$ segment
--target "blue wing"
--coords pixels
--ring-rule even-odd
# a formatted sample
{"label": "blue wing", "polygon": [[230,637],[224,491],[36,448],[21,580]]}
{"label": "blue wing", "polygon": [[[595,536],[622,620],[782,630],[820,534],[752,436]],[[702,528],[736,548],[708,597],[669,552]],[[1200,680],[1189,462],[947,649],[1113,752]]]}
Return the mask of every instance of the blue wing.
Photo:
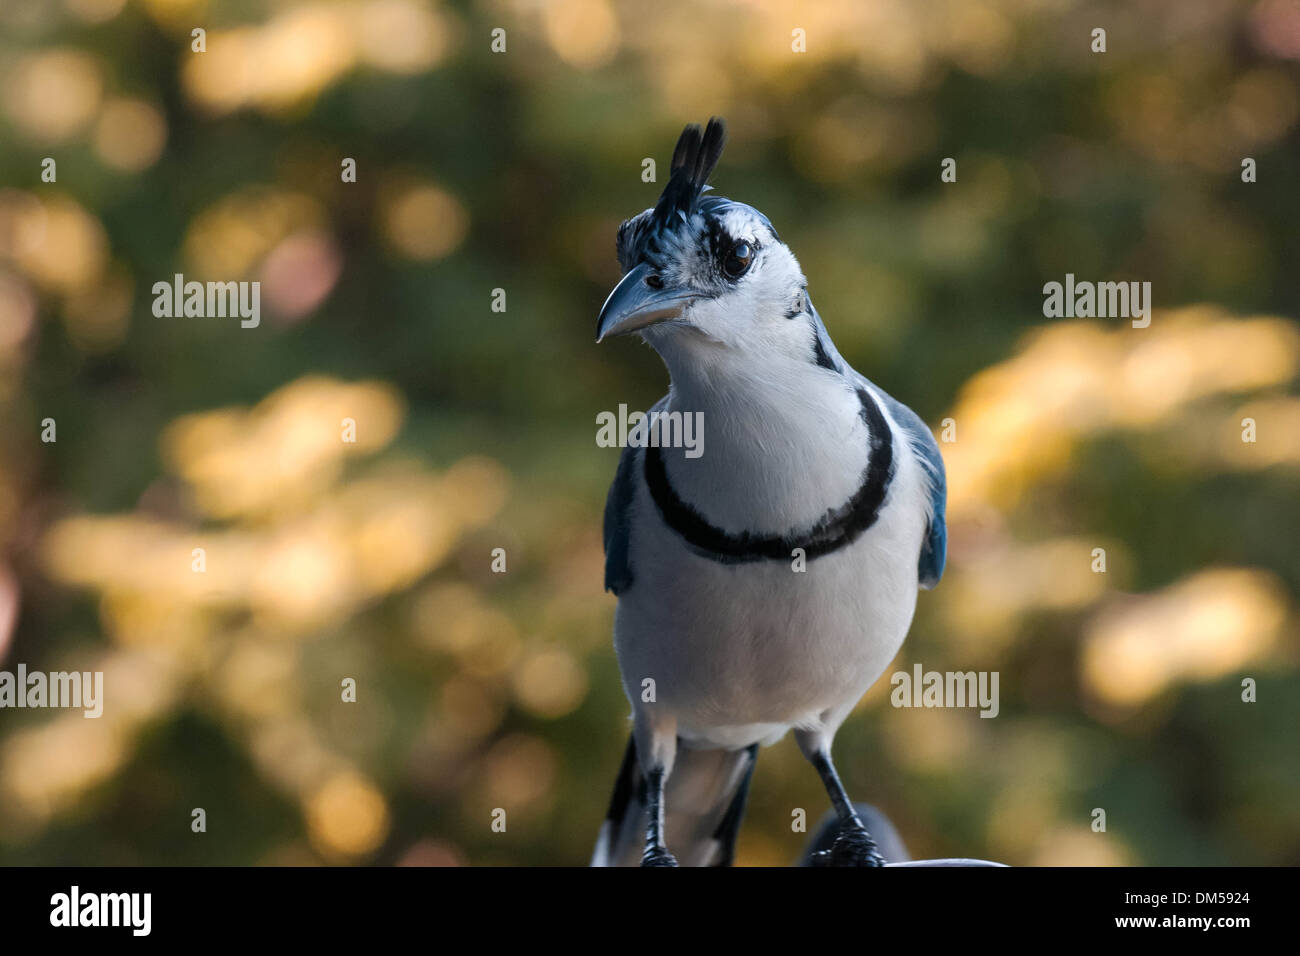
{"label": "blue wing", "polygon": [[635,462],[638,449],[629,446],[623,449],[614,480],[609,490],[604,512],[603,529],[605,556],[605,589],[618,595],[630,586],[633,580],[630,561],[631,507],[635,494]]}
{"label": "blue wing", "polygon": [[915,412],[880,389],[846,363],[831,340],[823,322],[808,302],[813,318],[817,362],[835,370],[847,368],[847,374],[882,395],[893,419],[904,432],[914,454],[931,479],[931,517],[918,561],[918,584],[925,589],[933,588],[942,577],[946,561],[946,473],[939,447],[927,425]]}
{"label": "blue wing", "polygon": [[[608,492],[603,521],[603,534],[605,554],[605,589],[618,595],[631,586],[633,581],[630,552],[631,542],[631,512],[639,476],[640,449],[629,446],[623,449],[614,480]],[[664,396],[651,408],[650,412],[662,411],[666,406],[668,397]]]}
{"label": "blue wing", "polygon": [[946,561],[946,476],[944,464],[937,444],[930,429],[920,417],[908,407],[885,394],[886,402],[893,418],[906,435],[914,453],[930,477],[932,514],[920,555],[918,567],[919,586],[926,589],[933,588],[941,579]]}

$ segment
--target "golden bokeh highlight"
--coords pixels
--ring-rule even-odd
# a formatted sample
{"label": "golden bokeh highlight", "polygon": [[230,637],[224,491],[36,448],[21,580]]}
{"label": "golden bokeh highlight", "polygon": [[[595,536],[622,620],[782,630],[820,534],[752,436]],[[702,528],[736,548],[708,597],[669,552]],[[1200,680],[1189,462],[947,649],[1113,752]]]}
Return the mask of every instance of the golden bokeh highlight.
{"label": "golden bokeh highlight", "polygon": [[1082,676],[1089,690],[1104,704],[1123,709],[1146,703],[1176,681],[1211,681],[1266,662],[1279,642],[1290,614],[1285,589],[1273,575],[1256,569],[1226,568],[1202,571],[1152,594],[1118,597],[1087,624],[1083,640]]}
{"label": "golden bokeh highlight", "polygon": [[106,22],[112,19],[122,12],[126,4],[126,0],[63,0],[64,7],[75,16],[85,22],[96,24]]}
{"label": "golden bokeh highlight", "polygon": [[307,812],[308,833],[312,842],[326,857],[358,857],[374,852],[386,837],[389,827],[389,813],[383,796],[372,783],[354,774],[347,774],[331,778],[310,799]]}
{"label": "golden bokeh highlight", "polygon": [[376,0],[359,8],[353,19],[356,28],[357,52],[362,62],[378,69],[398,74],[414,74],[428,70],[437,65],[447,54],[453,30],[446,14],[431,4],[406,0]]}
{"label": "golden bokeh highlight", "polygon": [[574,656],[561,648],[548,648],[527,655],[516,667],[511,678],[515,697],[526,710],[545,718],[561,717],[577,708],[585,695],[587,684],[586,674]]}
{"label": "golden bokeh highlight", "polygon": [[108,263],[109,251],[107,236],[100,220],[73,199],[60,193],[51,193],[41,199],[17,190],[0,190],[0,259],[9,259],[45,291],[55,294],[66,294],[84,290],[101,276]]}
{"label": "golden bokeh highlight", "polygon": [[58,144],[82,132],[94,119],[104,92],[104,79],[99,61],[88,53],[70,49],[50,49],[23,57],[9,72],[4,81],[3,101],[5,113],[24,136],[39,144]]}
{"label": "golden bokeh highlight", "polygon": [[1103,840],[1086,825],[1060,824],[1041,836],[1027,865],[1034,866],[1069,866],[1118,867],[1135,865],[1134,856],[1123,839],[1108,831]]}
{"label": "golden bokeh highlight", "polygon": [[282,114],[306,103],[360,65],[398,74],[415,74],[435,67],[446,54],[452,29],[446,12],[423,0],[367,0],[363,2],[304,3],[278,12],[263,24],[208,31],[206,53],[186,60],[182,69],[182,85],[196,105],[216,115],[250,107],[271,114]]}
{"label": "golden bokeh highlight", "polygon": [[93,140],[96,151],[106,164],[123,172],[136,173],[154,165],[162,155],[167,135],[166,124],[161,112],[153,105],[142,100],[130,98],[114,98],[105,103],[96,123]]}
{"label": "golden bokeh highlight", "polygon": [[444,189],[429,183],[412,183],[392,186],[383,198],[380,211],[382,232],[391,246],[404,257],[418,261],[430,261],[443,258],[452,253],[464,239],[469,227],[468,213],[460,201]]}
{"label": "golden bokeh highlight", "polygon": [[101,717],[87,720],[81,710],[64,711],[42,723],[20,729],[9,736],[0,749],[0,833],[0,844],[33,838],[56,817],[81,806],[86,794],[116,775],[130,755],[139,733],[173,706],[178,692],[179,669],[170,654],[154,649],[117,650],[82,664],[83,668],[103,671],[104,708]]}
{"label": "golden bokeh highlight", "polygon": [[162,439],[165,460],[193,489],[198,505],[212,517],[223,518],[296,508],[336,481],[347,457],[368,454],[386,446],[394,437],[403,417],[403,403],[392,387],[380,382],[344,383],[321,377],[307,377],[284,387],[251,409],[226,409],[182,417],[166,430]]}
{"label": "golden bokeh highlight", "polygon": [[[0,754],[0,842],[30,839],[113,775],[129,760],[140,730],[187,695],[244,742],[259,774],[301,806],[310,845],[324,860],[344,862],[367,858],[383,844],[391,824],[387,801],[372,779],[332,739],[332,721],[315,719],[308,705],[314,693],[301,648],[305,640],[344,674],[356,666],[343,660],[350,644],[320,640],[320,629],[354,616],[370,602],[403,592],[447,560],[461,535],[495,516],[506,500],[509,479],[498,463],[484,457],[462,459],[439,473],[397,455],[358,474],[344,472],[343,460],[379,454],[392,443],[402,422],[404,402],[390,385],[309,377],[286,385],[252,408],[227,408],[184,416],[163,433],[163,455],[198,509],[187,521],[137,513],[70,516],[53,523],[41,546],[47,573],[61,584],[100,595],[100,623],[112,642],[101,663],[113,705],[96,721],[73,712],[10,736]],[[499,689],[523,644],[510,618],[472,601],[477,616],[455,625],[468,628],[475,646],[462,648],[465,675],[449,682],[440,712],[452,734],[492,732],[503,715],[504,696]],[[554,778],[553,757],[529,738],[498,752],[483,768],[495,785],[535,771]],[[571,706],[575,694],[572,667],[543,658],[534,671],[551,683],[537,703],[542,710]],[[338,684],[325,695],[339,700]]]}
{"label": "golden bokeh highlight", "polygon": [[557,0],[542,7],[547,40],[560,58],[568,64],[584,69],[592,69],[610,62],[619,48],[620,36],[619,24],[608,0]]}
{"label": "golden bokeh highlight", "polygon": [[214,276],[223,280],[247,275],[283,240],[298,232],[316,232],[324,228],[326,220],[325,210],[319,201],[304,193],[284,190],[270,186],[243,187],[206,208],[194,217],[184,239],[185,258],[205,280]]}
{"label": "golden bokeh highlight", "polygon": [[1278,317],[1236,318],[1207,305],[1156,313],[1147,329],[1111,328],[1094,321],[1065,321],[1031,332],[1015,356],[980,372],[965,385],[950,416],[956,424],[959,439],[942,447],[949,475],[949,516],[954,523],[980,514],[986,505],[1009,511],[1029,487],[1065,470],[1079,441],[1111,431],[1148,429],[1169,419],[1189,403],[1215,396],[1249,391],[1287,383],[1300,368],[1300,332],[1293,323]]}
{"label": "golden bokeh highlight", "polygon": [[[943,583],[948,595],[943,604],[950,632],[962,641],[962,649],[987,664],[997,658],[1014,636],[1016,625],[1027,613],[1038,611],[1068,612],[1092,607],[1118,580],[1123,581],[1126,550],[1122,543],[1099,538],[1060,537],[1021,544],[1004,538],[985,542],[953,563]],[[1106,573],[1097,573],[1095,548],[1105,550]]]}
{"label": "golden bokeh highlight", "polygon": [[[1254,470],[1279,465],[1300,466],[1300,398],[1288,396],[1274,396],[1258,399],[1241,406],[1227,417],[1226,426],[1220,433],[1222,440],[1214,446],[1216,453],[1214,460],[1219,467]],[[1243,440],[1247,429],[1252,422],[1255,432],[1253,441]]]}

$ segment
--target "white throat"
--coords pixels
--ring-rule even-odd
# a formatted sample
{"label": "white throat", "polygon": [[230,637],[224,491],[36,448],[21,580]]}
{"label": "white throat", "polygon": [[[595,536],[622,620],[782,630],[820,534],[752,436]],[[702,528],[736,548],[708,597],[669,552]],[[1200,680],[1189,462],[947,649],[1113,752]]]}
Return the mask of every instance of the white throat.
{"label": "white throat", "polygon": [[761,363],[723,347],[663,343],[660,350],[672,378],[667,410],[703,413],[703,455],[690,460],[677,448],[662,452],[668,477],[678,495],[714,525],[734,534],[748,531],[774,534],[811,527],[828,509],[840,507],[858,490],[869,458],[868,433],[854,385],[843,376],[814,364],[810,359],[776,356]]}

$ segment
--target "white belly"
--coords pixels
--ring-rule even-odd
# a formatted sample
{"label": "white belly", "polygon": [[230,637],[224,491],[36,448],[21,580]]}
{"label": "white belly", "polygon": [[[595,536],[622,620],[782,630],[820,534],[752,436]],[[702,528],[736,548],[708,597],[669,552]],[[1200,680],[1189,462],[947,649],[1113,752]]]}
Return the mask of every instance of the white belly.
{"label": "white belly", "polygon": [[[693,554],[676,533],[664,525],[643,483],[639,483],[632,557],[634,584],[620,596],[615,625],[615,642],[626,691],[635,708],[662,708],[676,718],[678,736],[697,745],[730,748],[772,742],[792,727],[834,729],[894,658],[910,627],[917,596],[917,561],[925,522],[921,474],[911,455],[902,455],[879,520],[852,544],[808,562],[804,572],[793,571],[793,560],[727,565]],[[655,703],[642,703],[646,679],[654,680]]]}

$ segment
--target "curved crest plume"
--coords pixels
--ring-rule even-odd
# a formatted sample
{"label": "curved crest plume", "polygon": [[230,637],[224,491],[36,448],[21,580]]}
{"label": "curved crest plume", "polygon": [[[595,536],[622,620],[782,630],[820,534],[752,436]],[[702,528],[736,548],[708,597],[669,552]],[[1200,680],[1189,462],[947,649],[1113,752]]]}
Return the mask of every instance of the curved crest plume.
{"label": "curved crest plume", "polygon": [[720,117],[712,117],[702,133],[699,124],[687,125],[679,138],[672,157],[670,178],[654,209],[653,219],[656,227],[665,227],[674,216],[689,217],[694,211],[708,179],[719,160],[726,142],[726,125]]}

